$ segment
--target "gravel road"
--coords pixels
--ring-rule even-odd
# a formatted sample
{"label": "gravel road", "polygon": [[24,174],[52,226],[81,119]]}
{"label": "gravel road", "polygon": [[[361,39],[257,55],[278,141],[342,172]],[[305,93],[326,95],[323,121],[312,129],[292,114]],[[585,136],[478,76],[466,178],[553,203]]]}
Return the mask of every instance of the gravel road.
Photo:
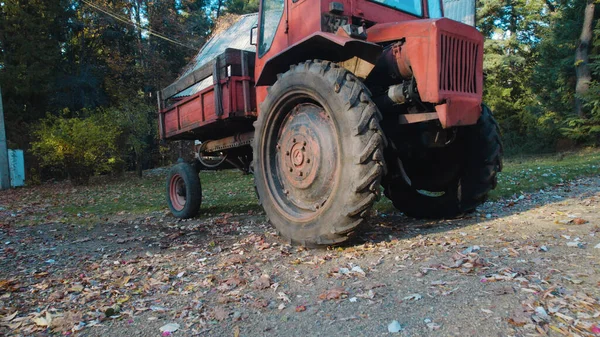
{"label": "gravel road", "polygon": [[569,182],[535,193],[483,205],[476,213],[461,219],[438,221],[415,220],[398,214],[376,214],[356,240],[340,248],[310,249],[290,246],[277,236],[261,214],[221,214],[215,217],[180,221],[160,212],[139,216],[122,214],[78,223],[47,222],[36,226],[23,226],[24,218],[38,214],[40,205],[25,204],[21,210],[0,210],[0,335],[15,336],[77,335],[82,336],[462,336],[599,336],[600,328],[600,176]]}

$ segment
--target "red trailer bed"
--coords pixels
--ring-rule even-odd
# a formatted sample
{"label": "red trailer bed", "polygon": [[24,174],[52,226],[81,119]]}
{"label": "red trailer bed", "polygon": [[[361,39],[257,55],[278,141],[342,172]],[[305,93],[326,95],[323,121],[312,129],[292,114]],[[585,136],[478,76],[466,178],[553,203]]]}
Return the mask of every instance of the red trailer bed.
{"label": "red trailer bed", "polygon": [[[252,130],[252,123],[256,116],[256,99],[253,76],[254,62],[254,53],[243,50],[228,48],[221,54],[198,69],[186,75],[159,93],[159,128],[161,139],[175,140],[188,139],[205,141],[210,139],[221,138]],[[193,86],[192,94],[188,96],[180,95]]]}

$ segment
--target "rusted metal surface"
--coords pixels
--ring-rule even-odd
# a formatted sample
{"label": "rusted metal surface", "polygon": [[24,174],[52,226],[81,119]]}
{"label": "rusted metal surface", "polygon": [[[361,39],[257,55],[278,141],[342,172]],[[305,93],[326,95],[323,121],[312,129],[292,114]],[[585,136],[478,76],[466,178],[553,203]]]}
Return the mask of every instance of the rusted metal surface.
{"label": "rusted metal surface", "polygon": [[159,122],[158,120],[159,133],[160,140],[165,139],[165,135],[164,114],[161,113],[164,107],[163,104],[162,94],[161,90],[156,92],[157,98],[158,112],[158,116]]}
{"label": "rusted metal surface", "polygon": [[169,184],[169,196],[172,205],[175,210],[180,211],[185,207],[186,201],[186,191],[185,182],[182,176],[178,174],[176,174],[171,177]]}
{"label": "rusted metal surface", "polygon": [[196,153],[212,153],[217,152],[248,145],[252,145],[251,144],[254,138],[254,132],[249,132],[247,133],[239,134],[221,139],[217,140],[210,140],[196,146]]}
{"label": "rusted metal surface", "polygon": [[425,113],[405,114],[399,115],[399,123],[402,124],[407,124],[423,122],[438,119],[438,114],[437,112],[433,112],[431,113]]}
{"label": "rusted metal surface", "polygon": [[[163,101],[173,97],[179,98],[193,95],[201,91],[214,84],[216,79],[222,80],[230,76],[242,76],[241,59],[242,54],[239,49],[227,48],[220,55],[205,63],[200,67],[184,76],[182,76],[169,86],[162,90]],[[247,64],[248,73],[252,78],[254,69],[254,52],[244,51],[242,52],[250,54],[249,61]],[[213,77],[217,74],[217,78]]]}
{"label": "rusted metal surface", "polygon": [[[362,48],[368,48],[368,46],[356,44],[356,48],[340,48],[335,48],[339,41],[330,45],[326,42],[330,35],[319,35],[325,39],[319,38],[312,41],[320,43],[309,43],[297,48],[302,42],[306,42],[308,37],[316,33],[326,33],[335,27],[339,27],[346,19],[346,23],[352,23],[352,20],[363,22],[368,26],[378,22],[398,22],[417,19],[419,17],[398,10],[394,10],[383,4],[364,0],[343,0],[335,1],[341,4],[343,8],[342,12],[335,11],[335,15],[331,14],[329,8],[331,1],[327,0],[302,0],[298,1],[286,0],[285,4],[286,8],[277,26],[275,37],[268,52],[261,56],[257,54],[255,78],[257,85],[271,85],[274,81],[274,75],[285,70],[292,64],[311,59],[324,59],[337,62],[349,59],[363,52]],[[335,17],[333,24],[323,16]],[[259,92],[257,96],[260,102],[265,97]],[[277,57],[284,52],[288,52],[286,57]],[[262,75],[262,71],[267,71],[270,75]],[[296,59],[300,54],[302,58]],[[261,82],[257,80],[262,77]]]}
{"label": "rusted metal surface", "polygon": [[301,62],[310,59],[326,59],[335,62],[347,60],[355,56],[374,64],[382,50],[381,46],[376,44],[356,39],[319,31],[311,34],[295,44],[281,51],[277,54],[265,61],[260,61],[263,63],[264,69],[256,79],[257,85],[265,85],[274,83],[276,79],[276,75],[289,70],[289,65]]}
{"label": "rusted metal surface", "polygon": [[331,119],[321,107],[313,103],[299,103],[288,113],[281,111],[286,117],[281,123],[279,128],[281,131],[275,142],[270,143],[266,150],[269,163],[270,171],[277,173],[277,177],[267,177],[273,180],[269,184],[281,185],[283,193],[279,196],[282,204],[291,209],[316,211],[328,200],[337,171],[337,166],[339,154],[335,136],[337,132]]}
{"label": "rusted metal surface", "polygon": [[[408,80],[414,76],[421,99],[436,106],[436,110],[443,127],[474,124],[479,116],[482,93],[482,35],[473,28],[448,19],[434,19],[420,18],[417,11],[410,13],[386,8],[394,5],[362,0],[340,0],[330,9],[330,0],[284,0],[284,10],[269,25],[275,28],[273,41],[263,55],[247,52],[256,48],[250,45],[249,30],[261,20],[258,14],[242,16],[239,21],[226,31],[217,35],[205,45],[178,80],[160,93],[164,103],[171,97],[166,109],[162,106],[160,118],[161,136],[165,139],[195,139],[206,140],[230,136],[240,132],[252,131],[251,120],[258,114],[256,102],[263,100],[267,93],[265,85],[274,83],[277,74],[287,71],[290,65],[310,59],[326,59],[336,62],[366,78],[381,54],[383,44],[393,43],[392,56],[401,77]],[[333,31],[342,31],[343,24],[367,29],[366,34],[367,41],[354,38],[349,33],[337,35]],[[249,118],[232,128],[218,123],[239,118]],[[422,1],[423,15],[427,16],[429,7]],[[406,118],[407,122],[419,119],[412,116]],[[255,78],[258,87],[252,88]],[[225,49],[232,46],[241,50]]]}
{"label": "rusted metal surface", "polygon": [[435,107],[441,123],[444,128],[455,126],[463,126],[476,124],[481,114],[481,100],[467,97],[457,97],[455,98],[446,100],[446,103],[438,105]]}
{"label": "rusted metal surface", "polygon": [[402,39],[402,43],[394,53],[397,65],[403,77],[409,75],[401,72],[410,69],[411,75],[415,78],[421,100],[426,103],[443,104],[436,109],[444,127],[475,124],[481,112],[483,80],[483,37],[475,28],[467,26],[452,20],[443,18],[422,20],[399,23],[378,24],[368,29],[368,40],[377,43],[393,42]]}
{"label": "rusted metal surface", "polygon": [[[161,118],[164,118],[164,134],[166,139],[173,139],[184,134],[214,123],[220,120],[225,120],[235,118],[245,118],[254,117],[256,104],[255,92],[249,91],[251,97],[245,97],[243,87],[245,82],[250,81],[250,77],[233,76],[220,81],[220,86],[212,86],[201,91],[192,96],[186,98],[179,101],[175,105],[161,111]],[[246,112],[245,107],[249,100],[252,110]],[[216,97],[220,97],[218,105]],[[194,139],[202,139],[202,137],[195,137]],[[253,119],[251,119],[246,122],[251,123]],[[217,87],[219,91],[215,90]]]}

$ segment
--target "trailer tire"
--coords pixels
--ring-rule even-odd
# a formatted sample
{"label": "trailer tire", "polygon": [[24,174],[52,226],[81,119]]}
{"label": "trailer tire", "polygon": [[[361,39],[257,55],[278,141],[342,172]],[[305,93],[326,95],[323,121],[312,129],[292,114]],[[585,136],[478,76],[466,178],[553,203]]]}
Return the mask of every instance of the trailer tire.
{"label": "trailer tire", "polygon": [[278,233],[293,243],[309,246],[317,246],[339,244],[349,239],[368,214],[371,207],[379,196],[379,186],[385,170],[383,151],[386,142],[379,124],[381,114],[371,99],[371,94],[361,81],[348,71],[331,62],[315,60],[291,66],[289,71],[280,75],[261,105],[258,119],[255,123],[254,156],[253,166],[255,187],[259,201]]}
{"label": "trailer tire", "polygon": [[[464,151],[464,155],[455,157],[462,161],[457,176],[453,179],[436,195],[422,191],[408,184],[402,179],[384,179],[384,193],[393,203],[395,207],[406,215],[417,218],[451,218],[460,216],[473,211],[481,204],[486,201],[489,192],[495,188],[497,183],[497,173],[502,170],[502,163],[503,147],[501,142],[499,128],[489,108],[485,104],[482,108],[482,114],[476,125],[462,127],[463,135],[461,142],[462,146],[459,150]],[[418,163],[403,163],[407,165],[418,165]]]}
{"label": "trailer tire", "polygon": [[183,162],[175,165],[170,169],[166,182],[166,197],[169,208],[173,215],[178,218],[185,219],[194,217],[198,212],[200,208],[202,199],[202,191],[198,171],[191,164]]}

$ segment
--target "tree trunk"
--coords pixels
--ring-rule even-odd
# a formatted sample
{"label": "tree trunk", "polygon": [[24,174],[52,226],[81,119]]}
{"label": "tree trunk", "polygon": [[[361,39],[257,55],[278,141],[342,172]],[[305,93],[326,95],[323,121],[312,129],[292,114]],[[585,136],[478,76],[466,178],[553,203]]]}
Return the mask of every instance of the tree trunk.
{"label": "tree trunk", "polygon": [[142,178],[143,176],[143,157],[140,153],[136,151],[135,155],[136,159],[136,173],[139,178]]}
{"label": "tree trunk", "polygon": [[591,78],[591,73],[589,65],[589,50],[591,45],[592,39],[593,20],[594,16],[595,6],[593,0],[588,0],[588,3],[585,8],[583,21],[583,25],[578,45],[575,56],[576,82],[576,87],[575,91],[576,95],[575,102],[575,113],[579,116],[583,118],[585,117],[585,112],[583,108],[583,103],[580,97],[588,91]]}
{"label": "tree trunk", "polygon": [[218,0],[216,12],[216,18],[218,19],[220,17],[220,13],[222,5],[222,0]]}

